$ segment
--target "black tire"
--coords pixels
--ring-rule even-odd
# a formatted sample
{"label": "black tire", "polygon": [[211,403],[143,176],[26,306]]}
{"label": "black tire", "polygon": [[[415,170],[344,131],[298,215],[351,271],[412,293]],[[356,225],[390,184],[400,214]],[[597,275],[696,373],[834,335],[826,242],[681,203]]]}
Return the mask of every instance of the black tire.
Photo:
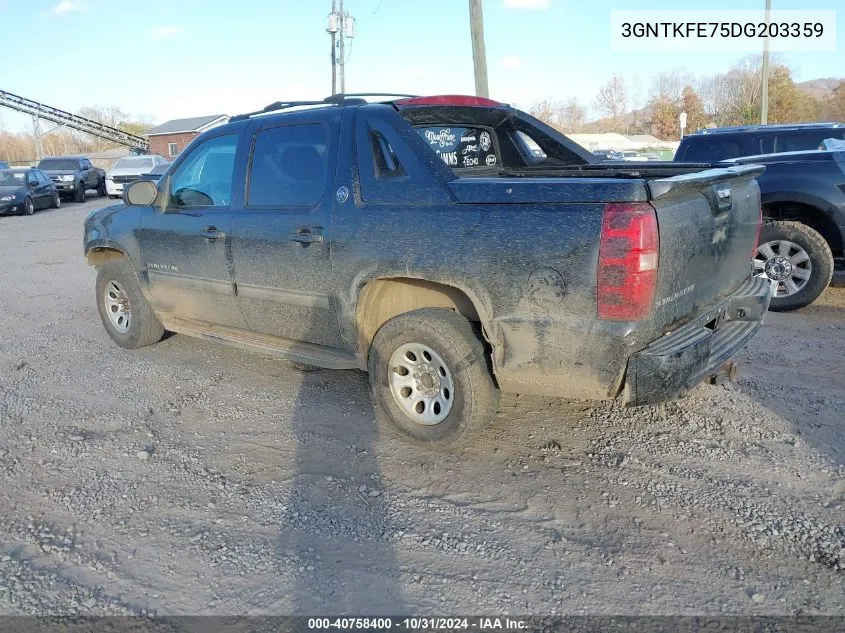
{"label": "black tire", "polygon": [[56,209],[60,208],[61,206],[61,198],[58,192],[57,191],[53,193],[53,194],[51,202],[51,208]]}
{"label": "black tire", "polygon": [[[108,334],[118,345],[127,349],[136,349],[156,343],[162,339],[164,328],[143,296],[136,274],[127,258],[123,258],[106,262],[98,269],[96,284],[96,302],[101,319]],[[105,298],[107,287],[112,281],[116,281],[128,296],[131,318],[127,332],[120,332],[112,322],[108,314]]]}
{"label": "black tire", "polygon": [[82,182],[78,183],[78,187],[75,193],[74,198],[75,202],[80,203],[84,203],[86,200],[86,193],[85,184],[83,180]]}
{"label": "black tire", "polygon": [[[809,278],[793,295],[777,296],[772,298],[770,310],[778,312],[795,310],[811,305],[825,290],[831,281],[834,265],[833,255],[829,245],[819,233],[803,223],[792,221],[766,221],[761,229],[759,243],[761,245],[771,242],[788,241],[800,246],[807,254],[812,267]],[[761,261],[766,257],[758,251],[757,260]]]}
{"label": "black tire", "polygon": [[98,183],[97,189],[97,193],[99,197],[104,197],[108,195],[105,179],[101,179]]}
{"label": "black tire", "polygon": [[[418,444],[429,447],[450,448],[467,443],[489,420],[497,410],[499,395],[488,366],[485,348],[477,328],[465,318],[451,310],[436,308],[425,308],[402,314],[390,320],[379,329],[371,345],[368,362],[369,382],[375,403],[377,420],[389,428],[398,431]],[[408,343],[416,343],[426,346],[438,354],[449,369],[454,389],[450,410],[443,420],[433,425],[425,425],[414,420],[402,410],[391,392],[389,381],[391,369],[389,361],[395,350]]]}
{"label": "black tire", "polygon": [[34,204],[31,198],[27,197],[24,203],[24,214],[29,216],[33,215],[35,211]]}

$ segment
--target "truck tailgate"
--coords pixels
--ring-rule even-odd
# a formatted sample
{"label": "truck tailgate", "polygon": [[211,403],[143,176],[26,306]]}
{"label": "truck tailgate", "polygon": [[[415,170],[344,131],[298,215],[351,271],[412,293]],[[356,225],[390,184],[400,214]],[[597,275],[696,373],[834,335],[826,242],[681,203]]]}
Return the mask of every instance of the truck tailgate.
{"label": "truck tailgate", "polygon": [[729,294],[751,275],[753,250],[756,244],[761,205],[759,188],[755,178],[765,170],[760,165],[724,168],[647,181],[652,204],[656,209],[660,243],[658,273],[653,315],[655,327],[661,330],[692,318],[704,307]]}

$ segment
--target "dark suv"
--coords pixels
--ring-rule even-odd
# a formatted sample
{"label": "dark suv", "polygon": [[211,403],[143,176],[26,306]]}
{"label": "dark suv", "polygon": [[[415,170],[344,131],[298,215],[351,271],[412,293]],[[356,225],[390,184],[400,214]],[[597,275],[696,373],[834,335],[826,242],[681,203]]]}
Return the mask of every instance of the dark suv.
{"label": "dark suv", "polygon": [[845,139],[845,123],[809,123],[805,124],[771,125],[758,125],[707,129],[685,136],[681,141],[674,158],[674,162],[713,162],[743,157],[785,152],[817,150],[824,140],[830,138]]}

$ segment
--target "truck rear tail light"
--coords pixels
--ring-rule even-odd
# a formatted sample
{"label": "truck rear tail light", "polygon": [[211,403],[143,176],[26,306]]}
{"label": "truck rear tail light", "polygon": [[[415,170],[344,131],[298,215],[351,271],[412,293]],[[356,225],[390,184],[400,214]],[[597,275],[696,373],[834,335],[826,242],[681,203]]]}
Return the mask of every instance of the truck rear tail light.
{"label": "truck rear tail light", "polygon": [[464,95],[437,95],[439,96],[416,97],[397,100],[393,103],[403,106],[467,106],[498,107],[503,105],[502,103],[489,99],[481,97]]}
{"label": "truck rear tail light", "polygon": [[607,320],[626,321],[640,320],[648,316],[652,309],[656,285],[659,253],[659,236],[655,209],[649,203],[612,203],[605,206],[600,242],[597,283],[597,305],[599,318]]}

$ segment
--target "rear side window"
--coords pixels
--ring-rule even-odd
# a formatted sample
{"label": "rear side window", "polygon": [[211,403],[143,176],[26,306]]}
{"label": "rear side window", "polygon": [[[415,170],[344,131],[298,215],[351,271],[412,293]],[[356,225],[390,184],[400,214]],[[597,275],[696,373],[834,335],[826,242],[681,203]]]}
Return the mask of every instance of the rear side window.
{"label": "rear side window", "polygon": [[484,128],[476,127],[432,126],[422,126],[416,128],[419,134],[447,165],[454,168],[466,168],[492,166],[499,164],[499,157],[492,132]]}
{"label": "rear side window", "polygon": [[714,139],[716,138],[711,139],[703,136],[698,142],[690,142],[684,154],[680,159],[686,162],[714,162],[736,158],[744,155],[738,142]]}
{"label": "rear side window", "polygon": [[323,124],[302,124],[261,129],[255,136],[250,165],[247,199],[247,207],[314,206],[320,201],[327,184],[328,130]]}
{"label": "rear side window", "polygon": [[831,131],[817,130],[819,131],[795,133],[784,135],[783,142],[778,144],[783,148],[778,150],[787,152],[794,151],[800,151],[817,150],[824,139],[830,137]]}

